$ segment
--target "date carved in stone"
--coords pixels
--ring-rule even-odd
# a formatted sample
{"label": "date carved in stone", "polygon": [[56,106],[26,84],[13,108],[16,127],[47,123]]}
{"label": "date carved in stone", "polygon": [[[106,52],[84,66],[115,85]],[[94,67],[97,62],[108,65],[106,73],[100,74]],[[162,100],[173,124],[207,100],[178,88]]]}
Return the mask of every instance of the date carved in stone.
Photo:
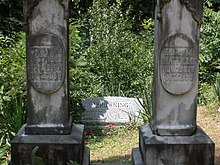
{"label": "date carved in stone", "polygon": [[190,38],[183,34],[176,34],[167,38],[164,42],[161,48],[160,57],[160,71],[161,81],[163,85],[163,86],[169,93],[176,94],[183,94],[187,92],[194,86],[197,68],[197,63],[196,48],[194,43]]}
{"label": "date carved in stone", "polygon": [[63,84],[65,72],[65,63],[64,48],[61,40],[56,36],[52,34],[38,34],[40,35],[32,36],[30,40],[31,41],[28,52],[28,79],[35,90],[36,90],[42,93],[50,93],[54,92],[59,89],[62,84]]}

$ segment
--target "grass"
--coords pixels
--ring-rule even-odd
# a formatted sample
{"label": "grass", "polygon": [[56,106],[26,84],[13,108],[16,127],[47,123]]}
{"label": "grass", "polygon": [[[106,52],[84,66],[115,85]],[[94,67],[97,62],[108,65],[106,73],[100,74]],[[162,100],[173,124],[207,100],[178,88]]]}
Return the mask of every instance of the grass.
{"label": "grass", "polygon": [[218,104],[217,106],[213,106],[210,108],[204,107],[199,107],[198,110],[198,118],[197,123],[208,135],[214,142],[215,144],[215,165],[220,165],[220,140],[219,136],[220,128],[220,112],[218,112],[218,110],[220,106]]}
{"label": "grass", "polygon": [[[133,126],[130,124],[118,129],[100,130],[101,129],[93,130],[86,135],[87,146],[90,148],[90,158],[92,163],[131,163],[131,149],[138,147],[139,140],[138,137],[138,125]],[[197,123],[209,136],[213,140],[215,144],[215,165],[220,165],[220,140],[219,136],[220,128],[220,112],[218,112],[219,105],[208,107],[199,107],[197,111],[198,112],[197,119]]]}
{"label": "grass", "polygon": [[[102,130],[104,129],[98,129],[87,131],[86,138],[86,144],[90,149],[90,155],[91,163],[131,163],[131,149],[138,147],[139,140],[138,135],[138,129],[140,124],[129,124],[124,126],[120,128],[115,129],[115,127],[113,124],[109,124],[109,129]],[[220,140],[219,136],[220,128],[220,112],[218,112],[219,105],[215,105],[207,107],[199,107],[198,110],[197,123],[209,136],[213,140],[215,144],[215,165],[220,165]],[[0,155],[1,159],[7,160],[11,155],[5,155],[3,151],[7,150],[2,147],[0,150]],[[5,165],[1,161],[0,165]]]}
{"label": "grass", "polygon": [[138,125],[133,125],[129,124],[119,128],[112,128],[104,130],[93,130],[87,133],[86,139],[87,143],[87,145],[90,149],[90,155],[91,163],[119,163],[117,162],[124,163],[130,163],[131,161],[131,149],[137,147],[138,147]]}

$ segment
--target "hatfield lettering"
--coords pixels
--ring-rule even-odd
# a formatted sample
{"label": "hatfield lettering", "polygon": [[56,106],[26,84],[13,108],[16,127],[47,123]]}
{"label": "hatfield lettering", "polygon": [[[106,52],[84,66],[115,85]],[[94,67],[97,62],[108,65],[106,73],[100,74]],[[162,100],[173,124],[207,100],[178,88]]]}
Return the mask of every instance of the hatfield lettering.
{"label": "hatfield lettering", "polygon": [[161,63],[162,79],[165,81],[193,81],[193,75],[195,71],[195,52],[194,48],[180,47],[182,48],[176,47],[178,48],[169,48],[165,47],[161,52]]}

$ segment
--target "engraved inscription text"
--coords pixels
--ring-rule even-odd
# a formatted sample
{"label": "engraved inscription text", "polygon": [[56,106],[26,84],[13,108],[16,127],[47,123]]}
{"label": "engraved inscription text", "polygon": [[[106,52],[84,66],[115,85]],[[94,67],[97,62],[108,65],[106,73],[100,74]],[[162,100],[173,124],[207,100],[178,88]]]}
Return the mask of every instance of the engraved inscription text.
{"label": "engraved inscription text", "polygon": [[42,34],[32,38],[31,44],[29,48],[28,69],[28,76],[29,80],[34,88],[40,92],[45,93],[50,93],[55,91],[62,85],[64,77],[64,54],[62,42],[55,35],[49,34]]}
{"label": "engraved inscription text", "polygon": [[191,90],[197,80],[198,60],[197,54],[198,54],[195,43],[193,40],[186,35],[182,34],[179,33],[171,36],[166,39],[163,43],[161,47],[160,56],[160,73],[161,81],[163,86],[169,93],[174,94],[183,94]]}
{"label": "engraved inscription text", "polygon": [[31,48],[31,53],[34,57],[30,59],[30,77],[31,81],[61,81],[62,79],[62,64],[61,66],[62,58],[62,51],[59,47],[55,46],[34,46],[32,47]]}
{"label": "engraved inscription text", "polygon": [[161,72],[162,70],[162,79],[166,81],[192,81],[193,79],[193,75],[195,68],[194,69],[195,59],[195,53],[193,48],[164,48],[161,53],[162,57]]}

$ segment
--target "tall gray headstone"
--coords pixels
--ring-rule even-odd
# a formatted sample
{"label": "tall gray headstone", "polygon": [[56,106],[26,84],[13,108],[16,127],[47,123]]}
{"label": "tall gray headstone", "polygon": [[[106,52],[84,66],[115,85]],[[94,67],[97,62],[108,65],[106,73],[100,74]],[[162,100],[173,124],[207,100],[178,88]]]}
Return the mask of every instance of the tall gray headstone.
{"label": "tall gray headstone", "polygon": [[28,117],[26,131],[29,134],[66,134],[70,133],[71,127],[71,121],[69,116],[68,101],[68,62],[67,64],[68,56],[68,0],[59,1],[59,0],[52,1],[46,0],[31,2],[33,1],[24,1],[24,10],[28,24],[26,25],[27,31],[27,83],[28,88],[27,91],[28,99],[27,103]]}
{"label": "tall gray headstone", "polygon": [[32,151],[38,149],[35,156],[41,157],[45,165],[65,165],[70,161],[74,161],[80,164],[89,164],[89,149],[84,147],[84,126],[82,125],[72,124],[69,112],[68,78],[68,24],[69,0],[23,0],[24,13],[26,21],[25,27],[26,33],[27,74],[27,124],[24,125],[12,141],[11,144],[11,151],[12,155],[11,162],[12,165],[30,165],[33,161]]}
{"label": "tall gray headstone", "polygon": [[151,122],[151,127],[154,132],[160,135],[190,135],[195,133],[196,129],[196,113],[197,103],[198,81],[198,66],[199,44],[199,31],[202,15],[202,8],[203,2],[200,0],[193,0],[189,1],[183,0],[159,0],[157,6],[156,12],[155,27],[155,70],[154,79],[153,116]]}
{"label": "tall gray headstone", "polygon": [[199,32],[202,16],[203,4],[203,0],[157,0],[155,12],[155,47],[154,70],[154,88],[152,105],[153,103],[153,114],[149,125],[145,125],[140,128],[140,144],[138,149],[133,149],[132,154],[132,160],[135,165],[142,163],[146,165],[214,165],[214,143],[202,130],[196,123],[197,100],[198,84],[198,69],[199,47]]}

